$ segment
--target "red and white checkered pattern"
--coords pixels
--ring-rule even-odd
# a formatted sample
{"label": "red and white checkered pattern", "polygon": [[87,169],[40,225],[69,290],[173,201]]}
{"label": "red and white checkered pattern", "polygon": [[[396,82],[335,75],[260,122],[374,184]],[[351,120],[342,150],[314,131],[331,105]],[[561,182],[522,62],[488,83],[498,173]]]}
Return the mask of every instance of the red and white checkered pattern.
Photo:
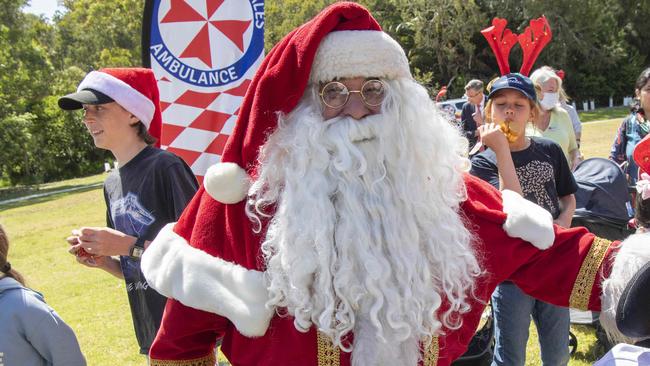
{"label": "red and white checkered pattern", "polygon": [[212,165],[219,162],[226,142],[234,127],[237,117],[238,110],[256,69],[263,56],[262,55],[256,64],[238,84],[234,84],[219,91],[211,91],[204,88],[197,88],[175,79],[170,75],[152,59],[152,67],[158,81],[163,124],[161,142],[161,147],[179,156],[189,165],[200,182],[208,168]]}

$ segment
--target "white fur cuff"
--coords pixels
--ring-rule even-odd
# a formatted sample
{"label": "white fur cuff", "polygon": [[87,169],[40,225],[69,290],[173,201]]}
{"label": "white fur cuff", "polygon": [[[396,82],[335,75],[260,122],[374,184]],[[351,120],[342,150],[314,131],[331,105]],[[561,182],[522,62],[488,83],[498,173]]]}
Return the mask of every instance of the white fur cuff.
{"label": "white fur cuff", "polygon": [[359,30],[351,30],[347,31],[334,31],[325,36],[319,46],[311,69],[310,82],[314,83],[330,81],[335,78],[372,77],[394,79],[405,77],[411,78],[408,60],[401,46],[387,34],[381,31]]}
{"label": "white fur cuff", "polygon": [[536,247],[543,250],[549,248],[553,243],[555,238],[552,215],[546,210],[530,201],[527,200],[517,193],[509,190],[502,191],[503,203],[503,211],[508,215],[503,227],[510,237],[520,238],[531,243]]}
{"label": "white fur cuff", "polygon": [[624,336],[619,332],[615,321],[617,308],[620,297],[628,283],[639,270],[643,266],[650,261],[650,233],[633,234],[621,243],[622,246],[616,255],[610,276],[603,283],[602,306],[600,317],[600,321],[603,327],[611,338],[621,342],[634,343],[634,341]]}
{"label": "white fur cuff", "polygon": [[190,307],[220,315],[230,320],[241,334],[249,337],[264,336],[275,309],[268,309],[265,304],[269,297],[262,271],[248,270],[240,265],[227,262],[190,246],[186,240],[174,232],[173,223],[165,226],[144,253],[141,262],[141,268],[150,286],[166,297],[173,298]]}

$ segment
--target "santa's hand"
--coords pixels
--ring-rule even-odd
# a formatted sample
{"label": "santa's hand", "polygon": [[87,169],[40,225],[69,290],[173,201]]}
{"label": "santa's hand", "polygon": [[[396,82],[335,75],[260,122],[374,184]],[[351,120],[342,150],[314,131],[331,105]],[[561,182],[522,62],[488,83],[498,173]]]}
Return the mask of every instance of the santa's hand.
{"label": "santa's hand", "polygon": [[478,128],[480,138],[483,144],[488,147],[495,151],[502,148],[508,149],[508,142],[505,135],[498,124],[490,122],[483,125]]}
{"label": "santa's hand", "polygon": [[77,236],[81,246],[88,254],[96,256],[106,256],[129,255],[129,250],[135,241],[134,237],[125,234],[119,231],[106,227],[84,227],[79,230],[73,231],[73,235]]}

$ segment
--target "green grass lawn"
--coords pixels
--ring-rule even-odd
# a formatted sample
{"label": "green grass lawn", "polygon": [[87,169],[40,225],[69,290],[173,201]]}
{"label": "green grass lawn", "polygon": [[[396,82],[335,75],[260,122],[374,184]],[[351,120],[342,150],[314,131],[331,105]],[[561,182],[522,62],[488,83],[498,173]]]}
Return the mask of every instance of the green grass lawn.
{"label": "green grass lawn", "polygon": [[585,123],[586,122],[606,120],[611,119],[618,118],[622,118],[631,112],[630,111],[629,107],[623,106],[608,108],[601,108],[590,111],[582,111],[578,112],[581,122]]}
{"label": "green grass lawn", "polygon": [[585,158],[596,157],[608,158],[610,149],[618,128],[621,124],[623,117],[617,118],[600,121],[596,121],[583,124],[581,143],[581,147],[580,149]]}
{"label": "green grass lawn", "polygon": [[[77,264],[72,256],[67,253],[67,244],[64,240],[71,230],[83,226],[103,226],[105,221],[105,211],[101,187],[87,190],[60,194],[31,200],[23,203],[0,206],[0,220],[9,234],[11,243],[10,259],[14,267],[25,275],[29,286],[43,293],[47,301],[76,332],[89,364],[93,366],[114,365],[147,365],[144,357],[139,355],[123,282],[99,270],[90,269]],[[582,151],[586,157],[607,156],[614,135],[622,118],[600,122],[592,122],[583,124]],[[601,354],[596,350],[594,332],[591,328],[573,326],[573,331],[578,337],[578,352],[568,365],[577,366],[591,365]],[[527,365],[541,365],[536,335],[533,325],[527,351],[528,355]],[[41,188],[78,186],[102,181],[106,175],[101,175],[53,184]]]}

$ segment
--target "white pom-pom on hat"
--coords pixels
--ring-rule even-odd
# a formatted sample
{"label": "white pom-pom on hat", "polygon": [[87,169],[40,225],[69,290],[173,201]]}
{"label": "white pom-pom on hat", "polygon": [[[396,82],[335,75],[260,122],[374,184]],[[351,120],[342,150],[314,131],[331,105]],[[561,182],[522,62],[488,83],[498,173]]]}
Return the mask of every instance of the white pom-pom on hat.
{"label": "white pom-pom on hat", "polygon": [[242,201],[246,196],[251,183],[250,179],[245,170],[235,163],[224,162],[213,165],[209,168],[204,177],[204,185],[205,189],[210,196],[217,201],[226,204],[233,204]]}

